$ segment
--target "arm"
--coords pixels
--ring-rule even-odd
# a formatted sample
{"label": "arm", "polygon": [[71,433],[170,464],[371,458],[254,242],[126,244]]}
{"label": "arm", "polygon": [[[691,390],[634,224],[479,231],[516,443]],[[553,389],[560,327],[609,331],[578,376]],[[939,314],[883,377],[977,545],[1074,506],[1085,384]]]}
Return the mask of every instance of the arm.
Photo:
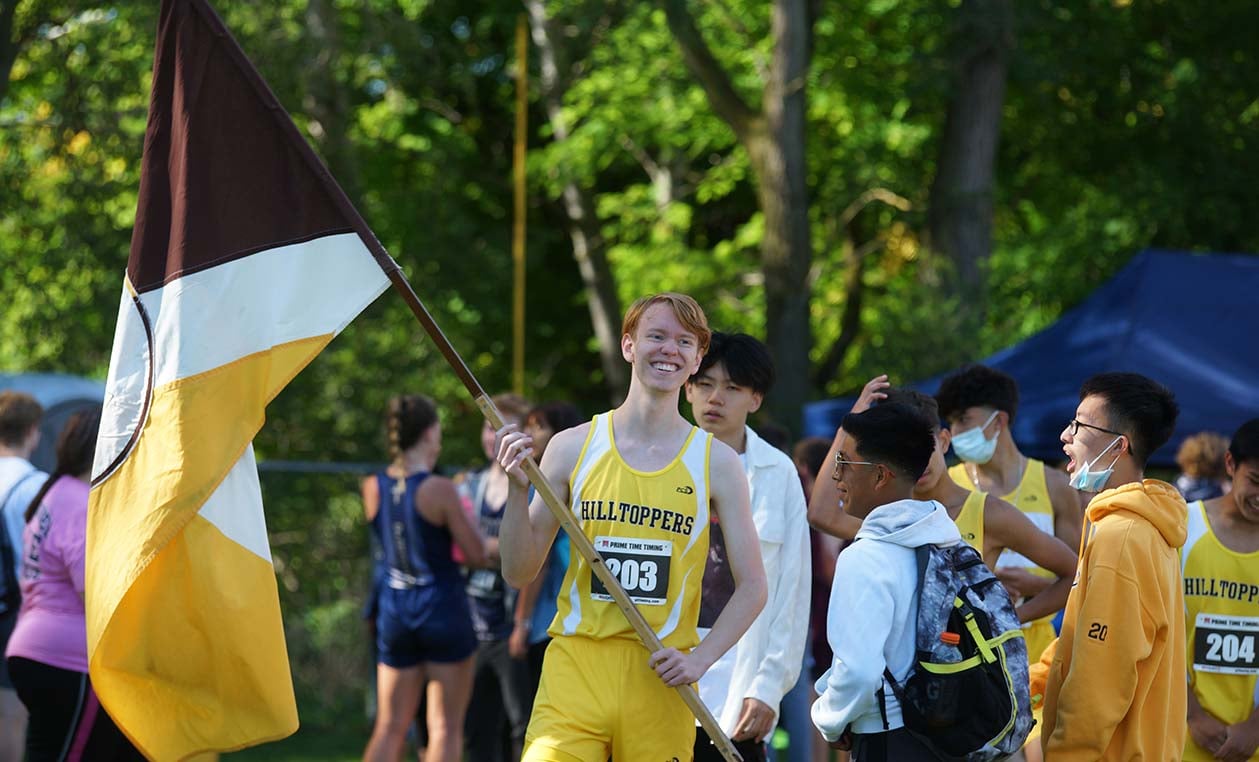
{"label": "arm", "polygon": [[[532,453],[533,439],[513,424],[497,431],[497,446],[498,460],[510,477],[508,497],[499,539],[503,575],[508,584],[518,588],[523,587],[537,577],[560,525],[537,491],[529,502],[528,480],[520,465]],[[587,423],[554,435],[546,450],[539,468],[564,503],[570,499],[569,476],[575,466],[591,424]]]}
{"label": "arm", "polygon": [[[1046,759],[1058,761],[1087,760],[1091,762],[1102,758],[1119,724],[1130,710],[1138,682],[1137,665],[1151,654],[1154,636],[1152,620],[1142,605],[1139,590],[1130,575],[1108,566],[1097,565],[1088,570],[1088,588],[1081,605],[1073,638],[1072,659],[1058,693],[1056,722],[1052,736],[1044,741]],[[1106,701],[1097,701],[1098,691],[1105,691]]]}
{"label": "arm", "polygon": [[1047,488],[1054,516],[1054,535],[1064,543],[1072,552],[1079,553],[1083,511],[1078,492],[1070,487],[1067,475],[1057,470],[1046,466],[1044,470]]}
{"label": "arm", "polygon": [[721,441],[713,441],[710,459],[710,485],[712,506],[721,525],[735,586],[733,593],[708,634],[695,649],[688,654],[673,648],[664,648],[651,655],[650,664],[669,687],[696,682],[712,664],[741,637],[765,605],[767,594],[767,584],[755,528],[751,515],[748,483],[738,455]]}
{"label": "arm", "polygon": [[514,627],[509,639],[509,653],[512,658],[524,659],[528,651],[533,613],[547,575],[543,572],[536,575],[534,579],[519,592],[513,614]]}
{"label": "arm", "polygon": [[788,472],[783,478],[785,491],[777,502],[784,518],[784,540],[778,551],[780,561],[778,579],[761,615],[765,620],[766,633],[765,650],[760,655],[760,665],[745,697],[735,735],[760,741],[769,733],[777,716],[779,704],[798,679],[808,632],[808,617],[799,614],[808,610],[811,590],[811,552],[803,491],[795,472],[784,464]]}
{"label": "arm", "polygon": [[1201,706],[1190,684],[1187,693],[1187,715],[1188,731],[1194,742],[1215,756],[1229,737],[1229,727],[1208,712]]}
{"label": "arm", "polygon": [[984,516],[985,534],[990,533],[1002,548],[1008,548],[1025,556],[1039,566],[1056,574],[1058,578],[1043,591],[1027,600],[1017,609],[1020,621],[1027,622],[1053,614],[1064,607],[1074,579],[1078,557],[1062,541],[1041,531],[1021,512],[1011,504],[989,495],[986,500]]}
{"label": "arm", "polygon": [[362,480],[360,488],[365,517],[369,523],[373,521],[379,509],[379,489],[377,479],[373,476],[368,476]]}
{"label": "arm", "polygon": [[1226,728],[1227,736],[1223,743],[1215,753],[1217,758],[1229,762],[1246,762],[1252,758],[1259,747],[1259,707],[1251,711],[1247,719]]}
{"label": "arm", "polygon": [[809,502],[807,512],[808,521],[811,526],[821,532],[845,540],[853,540],[861,526],[861,520],[846,514],[842,507],[842,496],[837,484],[833,478],[833,465],[844,435],[841,428],[836,434],[823,466],[823,472],[817,475]]}
{"label": "arm", "polygon": [[855,546],[839,558],[828,607],[827,638],[834,655],[829,669],[819,682],[819,697],[810,710],[813,724],[828,742],[837,742],[851,721],[877,705],[876,691],[881,686],[886,665],[884,647],[892,631],[894,611],[893,591],[882,574],[870,575],[869,570],[856,567],[859,551]]}
{"label": "arm", "polygon": [[462,553],[465,565],[476,568],[483,568],[491,564],[484,541],[479,532],[467,515],[454,485],[449,479],[435,475],[424,479],[416,493],[416,509],[426,521],[438,526],[445,526],[450,532],[455,544]]}
{"label": "arm", "polygon": [[[861,525],[861,521],[845,513],[842,508],[842,496],[832,475],[832,468],[842,440],[843,432],[842,427],[837,432],[823,464],[822,473],[817,474],[808,506],[808,521],[813,528],[844,540],[853,540]],[[887,375],[883,374],[871,379],[865,386],[850,412],[859,413],[866,410],[876,402],[886,398],[885,390],[891,387]]]}

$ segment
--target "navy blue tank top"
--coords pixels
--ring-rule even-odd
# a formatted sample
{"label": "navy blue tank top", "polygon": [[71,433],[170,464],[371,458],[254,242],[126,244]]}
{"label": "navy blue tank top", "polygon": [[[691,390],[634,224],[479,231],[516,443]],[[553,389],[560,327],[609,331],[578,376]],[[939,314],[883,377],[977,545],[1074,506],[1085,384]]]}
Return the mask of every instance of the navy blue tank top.
{"label": "navy blue tank top", "polygon": [[[506,584],[498,568],[468,569],[467,592],[471,608],[473,625],[479,641],[485,643],[507,639],[511,635],[517,591]],[[478,528],[483,537],[498,538],[505,505],[491,506],[485,498],[488,471],[484,470],[470,476],[463,486],[474,507]]]}
{"label": "navy blue tank top", "polygon": [[447,528],[430,524],[417,512],[415,495],[421,483],[430,475],[426,472],[414,473],[401,482],[381,471],[376,477],[380,499],[379,508],[372,523],[383,552],[384,589],[405,590],[437,586],[462,586],[462,576],[452,556],[452,536]]}

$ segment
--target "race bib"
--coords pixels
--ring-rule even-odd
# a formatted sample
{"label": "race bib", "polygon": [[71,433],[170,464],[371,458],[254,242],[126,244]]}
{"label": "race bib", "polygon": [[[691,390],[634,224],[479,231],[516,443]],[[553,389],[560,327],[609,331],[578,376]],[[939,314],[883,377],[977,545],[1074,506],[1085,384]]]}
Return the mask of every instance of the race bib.
{"label": "race bib", "polygon": [[[606,568],[616,578],[634,603],[640,605],[665,605],[667,601],[668,583],[672,552],[672,541],[599,536],[594,539],[594,547],[604,559]],[[591,597],[595,600],[609,602],[613,600],[607,589],[591,570]]]}
{"label": "race bib", "polygon": [[468,578],[467,593],[475,597],[484,598],[493,597],[499,593],[499,573],[491,569],[476,569],[471,571]]}
{"label": "race bib", "polygon": [[1256,657],[1256,642],[1259,637],[1259,617],[1243,617],[1200,613],[1196,616],[1193,669],[1203,672],[1246,675],[1259,674],[1259,661]]}

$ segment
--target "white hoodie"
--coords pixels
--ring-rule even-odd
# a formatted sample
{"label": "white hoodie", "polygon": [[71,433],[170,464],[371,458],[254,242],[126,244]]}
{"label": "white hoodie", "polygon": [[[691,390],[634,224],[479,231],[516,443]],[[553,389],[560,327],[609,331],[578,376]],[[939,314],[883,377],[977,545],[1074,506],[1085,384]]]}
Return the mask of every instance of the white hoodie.
{"label": "white hoodie", "polygon": [[[918,603],[918,573],[915,548],[928,544],[948,545],[961,542],[960,531],[939,502],[907,499],[878,507],[867,516],[853,543],[837,559],[827,618],[827,637],[835,656],[830,667],[814,686],[819,696],[810,713],[817,729],[829,741],[837,740],[849,724],[855,734],[879,733],[904,726],[899,704],[890,687],[884,687],[883,673],[885,666],[900,683],[907,678],[913,664]],[[883,686],[888,720],[885,728],[877,692]]]}

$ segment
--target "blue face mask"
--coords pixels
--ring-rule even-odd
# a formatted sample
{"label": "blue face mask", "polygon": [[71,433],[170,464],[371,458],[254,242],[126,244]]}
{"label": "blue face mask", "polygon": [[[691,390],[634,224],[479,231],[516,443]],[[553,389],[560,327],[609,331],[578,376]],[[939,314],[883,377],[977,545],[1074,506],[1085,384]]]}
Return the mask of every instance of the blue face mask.
{"label": "blue face mask", "polygon": [[978,464],[985,464],[990,461],[995,452],[999,431],[989,440],[983,434],[984,429],[992,422],[999,411],[994,411],[983,424],[956,435],[952,440],[952,447],[957,457],[963,461]]}
{"label": "blue face mask", "polygon": [[1091,461],[1085,463],[1070,477],[1070,486],[1077,490],[1090,493],[1095,493],[1101,491],[1113,473],[1114,467],[1121,453],[1117,455],[1108,468],[1093,472],[1091,468],[1110,450],[1123,438],[1117,437],[1100,453]]}

